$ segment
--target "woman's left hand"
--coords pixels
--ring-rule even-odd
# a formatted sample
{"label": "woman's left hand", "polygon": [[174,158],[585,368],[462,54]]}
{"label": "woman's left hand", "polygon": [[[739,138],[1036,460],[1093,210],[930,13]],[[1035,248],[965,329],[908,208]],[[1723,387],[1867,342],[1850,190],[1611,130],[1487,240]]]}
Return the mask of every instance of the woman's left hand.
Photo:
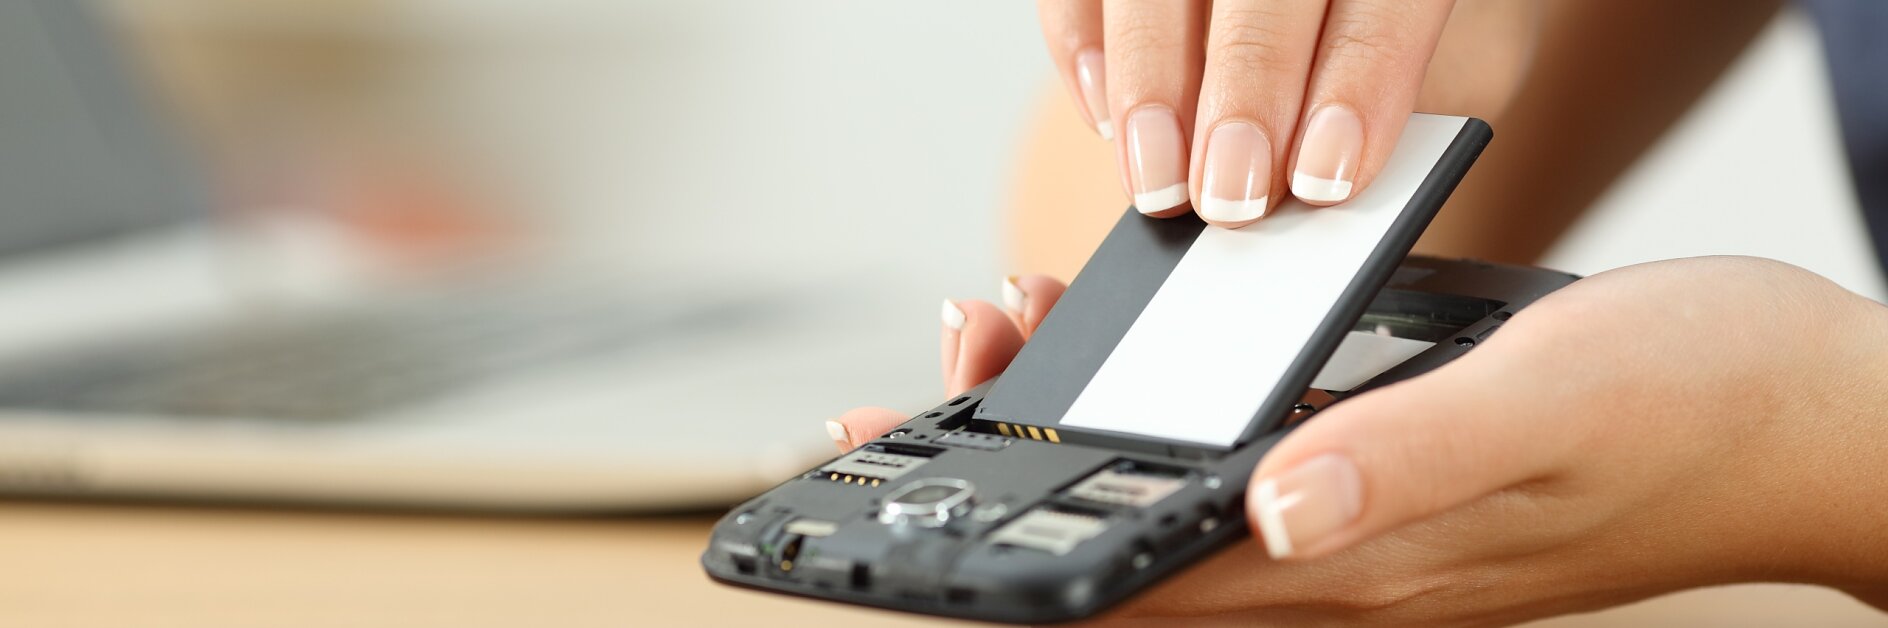
{"label": "woman's left hand", "polygon": [[[1633,266],[1584,279],[1529,306],[1468,355],[1430,373],[1334,404],[1281,441],[1254,471],[1246,515],[1261,539],[1226,550],[1123,605],[1109,621],[1188,617],[1274,625],[1357,623],[1398,625],[1501,624],[1616,605],[1691,587],[1753,580],[1827,584],[1888,609],[1888,445],[1888,310],[1794,266],[1748,258],[1699,258]],[[1013,319],[985,305],[966,309],[973,325],[958,328],[955,360],[969,360],[979,378],[997,374],[1023,341]],[[844,417],[855,445],[897,424],[896,413],[862,409]]]}

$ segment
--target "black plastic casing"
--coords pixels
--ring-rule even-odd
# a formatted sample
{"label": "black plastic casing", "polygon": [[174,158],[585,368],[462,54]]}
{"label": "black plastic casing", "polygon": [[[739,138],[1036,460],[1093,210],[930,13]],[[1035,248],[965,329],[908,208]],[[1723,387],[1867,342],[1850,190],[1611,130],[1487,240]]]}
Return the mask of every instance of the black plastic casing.
{"label": "black plastic casing", "polygon": [[[1225,451],[1166,448],[1124,448],[997,435],[992,425],[972,419],[988,383],[917,416],[862,449],[928,457],[923,464],[895,480],[873,485],[835,482],[816,467],[735,508],[717,524],[701,562],[712,579],[737,586],[902,611],[997,622],[1052,623],[1092,616],[1246,534],[1244,495],[1250,472],[1272,445],[1319,410],[1348,396],[1429,371],[1471,350],[1518,310],[1577,279],[1574,275],[1541,269],[1411,256],[1378,280],[1384,291],[1354,308],[1360,314],[1413,294],[1455,295],[1495,302],[1487,314],[1431,348],[1347,393],[1335,393],[1321,405],[1298,404],[1280,426]],[[975,503],[984,517],[960,516],[937,528],[882,524],[878,518],[886,494],[920,478],[956,478],[976,485]],[[1105,519],[1107,528],[1063,555],[989,542],[984,536],[1037,507],[1052,507]],[[1069,487],[1100,470],[1124,463],[1186,479],[1178,491],[1144,508],[1089,502],[1066,494]],[[828,535],[817,536],[787,532],[788,523],[803,519],[835,524]],[[956,439],[975,446],[950,445]]]}

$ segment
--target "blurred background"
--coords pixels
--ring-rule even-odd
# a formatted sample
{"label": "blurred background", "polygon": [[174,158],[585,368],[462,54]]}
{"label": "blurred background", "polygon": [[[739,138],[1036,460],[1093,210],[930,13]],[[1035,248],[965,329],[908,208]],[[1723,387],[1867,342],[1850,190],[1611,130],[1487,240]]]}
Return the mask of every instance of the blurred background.
{"label": "blurred background", "polygon": [[[949,3],[555,0],[55,0],[19,4],[1,40],[0,112],[0,272],[0,488],[0,625],[326,625],[369,615],[394,623],[618,625],[634,621],[888,623],[890,616],[712,588],[692,565],[715,509],[758,491],[829,451],[820,421],[855,404],[920,410],[934,398],[938,298],[996,298],[1000,279],[1026,265],[1007,237],[1011,208],[1042,200],[1024,178],[1047,167],[1030,138],[1071,132],[1075,117],[1042,49],[1033,3],[992,0]],[[1760,255],[1799,264],[1879,301],[1888,295],[1849,191],[1814,26],[1786,10],[1718,84],[1541,264],[1585,275],[1641,261],[1717,253]],[[1882,625],[1881,617],[1835,592],[1769,584],[1689,593],[1551,624]]]}

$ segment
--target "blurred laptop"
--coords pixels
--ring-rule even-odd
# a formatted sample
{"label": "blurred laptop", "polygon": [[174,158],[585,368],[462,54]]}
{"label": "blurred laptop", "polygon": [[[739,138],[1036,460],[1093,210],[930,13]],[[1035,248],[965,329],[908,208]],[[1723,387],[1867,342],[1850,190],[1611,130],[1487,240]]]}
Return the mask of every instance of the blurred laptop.
{"label": "blurred laptop", "polygon": [[[640,261],[502,266],[449,281],[383,284],[335,282],[318,291],[278,289],[293,273],[257,264],[254,253],[308,243],[212,220],[205,179],[171,142],[114,41],[82,2],[46,0],[0,3],[0,492],[16,494],[246,500],[544,511],[641,510],[708,507],[752,495],[830,451],[819,420],[861,401],[922,407],[934,394],[934,360],[887,338],[931,331],[922,313],[895,329],[878,322],[888,307],[929,313],[931,301],[872,275],[811,277],[800,286],[738,276],[701,276]],[[877,284],[889,290],[836,290],[836,286]],[[345,250],[316,259],[339,264]]]}

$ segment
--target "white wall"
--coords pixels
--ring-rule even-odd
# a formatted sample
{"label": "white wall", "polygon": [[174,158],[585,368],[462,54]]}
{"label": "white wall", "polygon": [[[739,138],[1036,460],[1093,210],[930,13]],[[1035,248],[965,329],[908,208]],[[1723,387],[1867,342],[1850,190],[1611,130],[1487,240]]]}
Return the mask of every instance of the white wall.
{"label": "white wall", "polygon": [[452,1],[420,5],[424,24],[456,19],[445,38],[487,56],[444,55],[447,98],[467,108],[466,134],[504,135],[512,167],[537,170],[521,197],[576,218],[579,231],[619,254],[681,271],[711,268],[782,275],[830,274],[836,269],[878,268],[883,276],[925,286],[934,298],[995,288],[998,214],[1032,100],[1050,74],[1031,3],[1003,0],[928,3],[843,0],[787,2],[708,0],[686,2],[557,0],[552,11],[491,2],[484,14]]}
{"label": "white wall", "polygon": [[[1052,77],[1030,3],[998,0],[948,4],[843,2],[690,4],[692,11],[666,10],[647,30],[663,48],[635,65],[658,90],[642,106],[640,159],[626,170],[638,206],[661,231],[711,228],[713,217],[738,217],[746,227],[721,231],[727,249],[821,264],[886,264],[942,294],[987,296],[999,265],[996,211],[1000,211],[1028,103]],[[1817,36],[1808,18],[1791,11],[1775,22],[1719,85],[1615,187],[1545,263],[1582,274],[1649,260],[1708,254],[1758,254],[1803,266],[1877,299],[1888,297],[1847,182]]]}
{"label": "white wall", "polygon": [[1547,265],[1583,274],[1650,260],[1713,254],[1754,255],[1779,259],[1810,269],[1879,301],[1888,296],[1849,183],[1816,30],[1808,17],[1790,10],[1768,28],[1719,85],[1615,187],[1545,260]]}
{"label": "white wall", "polygon": [[[1010,0],[904,3],[832,0],[785,3],[717,0],[682,3],[563,0],[539,4],[420,2],[416,22],[479,40],[486,57],[460,57],[443,93],[467,115],[465,135],[503,139],[507,173],[532,172],[522,196],[546,211],[575,215],[575,230],[609,254],[676,270],[707,269],[804,277],[867,270],[900,285],[873,287],[928,297],[910,315],[931,310],[930,296],[992,296],[999,269],[999,221],[1029,106],[1053,77],[1039,38],[1033,3]],[[1813,24],[1792,11],[1772,25],[1718,87],[1616,187],[1545,263],[1582,274],[1649,260],[1705,254],[1756,254],[1799,264],[1877,299],[1887,295],[1849,192]],[[564,56],[525,59],[511,50]]]}

